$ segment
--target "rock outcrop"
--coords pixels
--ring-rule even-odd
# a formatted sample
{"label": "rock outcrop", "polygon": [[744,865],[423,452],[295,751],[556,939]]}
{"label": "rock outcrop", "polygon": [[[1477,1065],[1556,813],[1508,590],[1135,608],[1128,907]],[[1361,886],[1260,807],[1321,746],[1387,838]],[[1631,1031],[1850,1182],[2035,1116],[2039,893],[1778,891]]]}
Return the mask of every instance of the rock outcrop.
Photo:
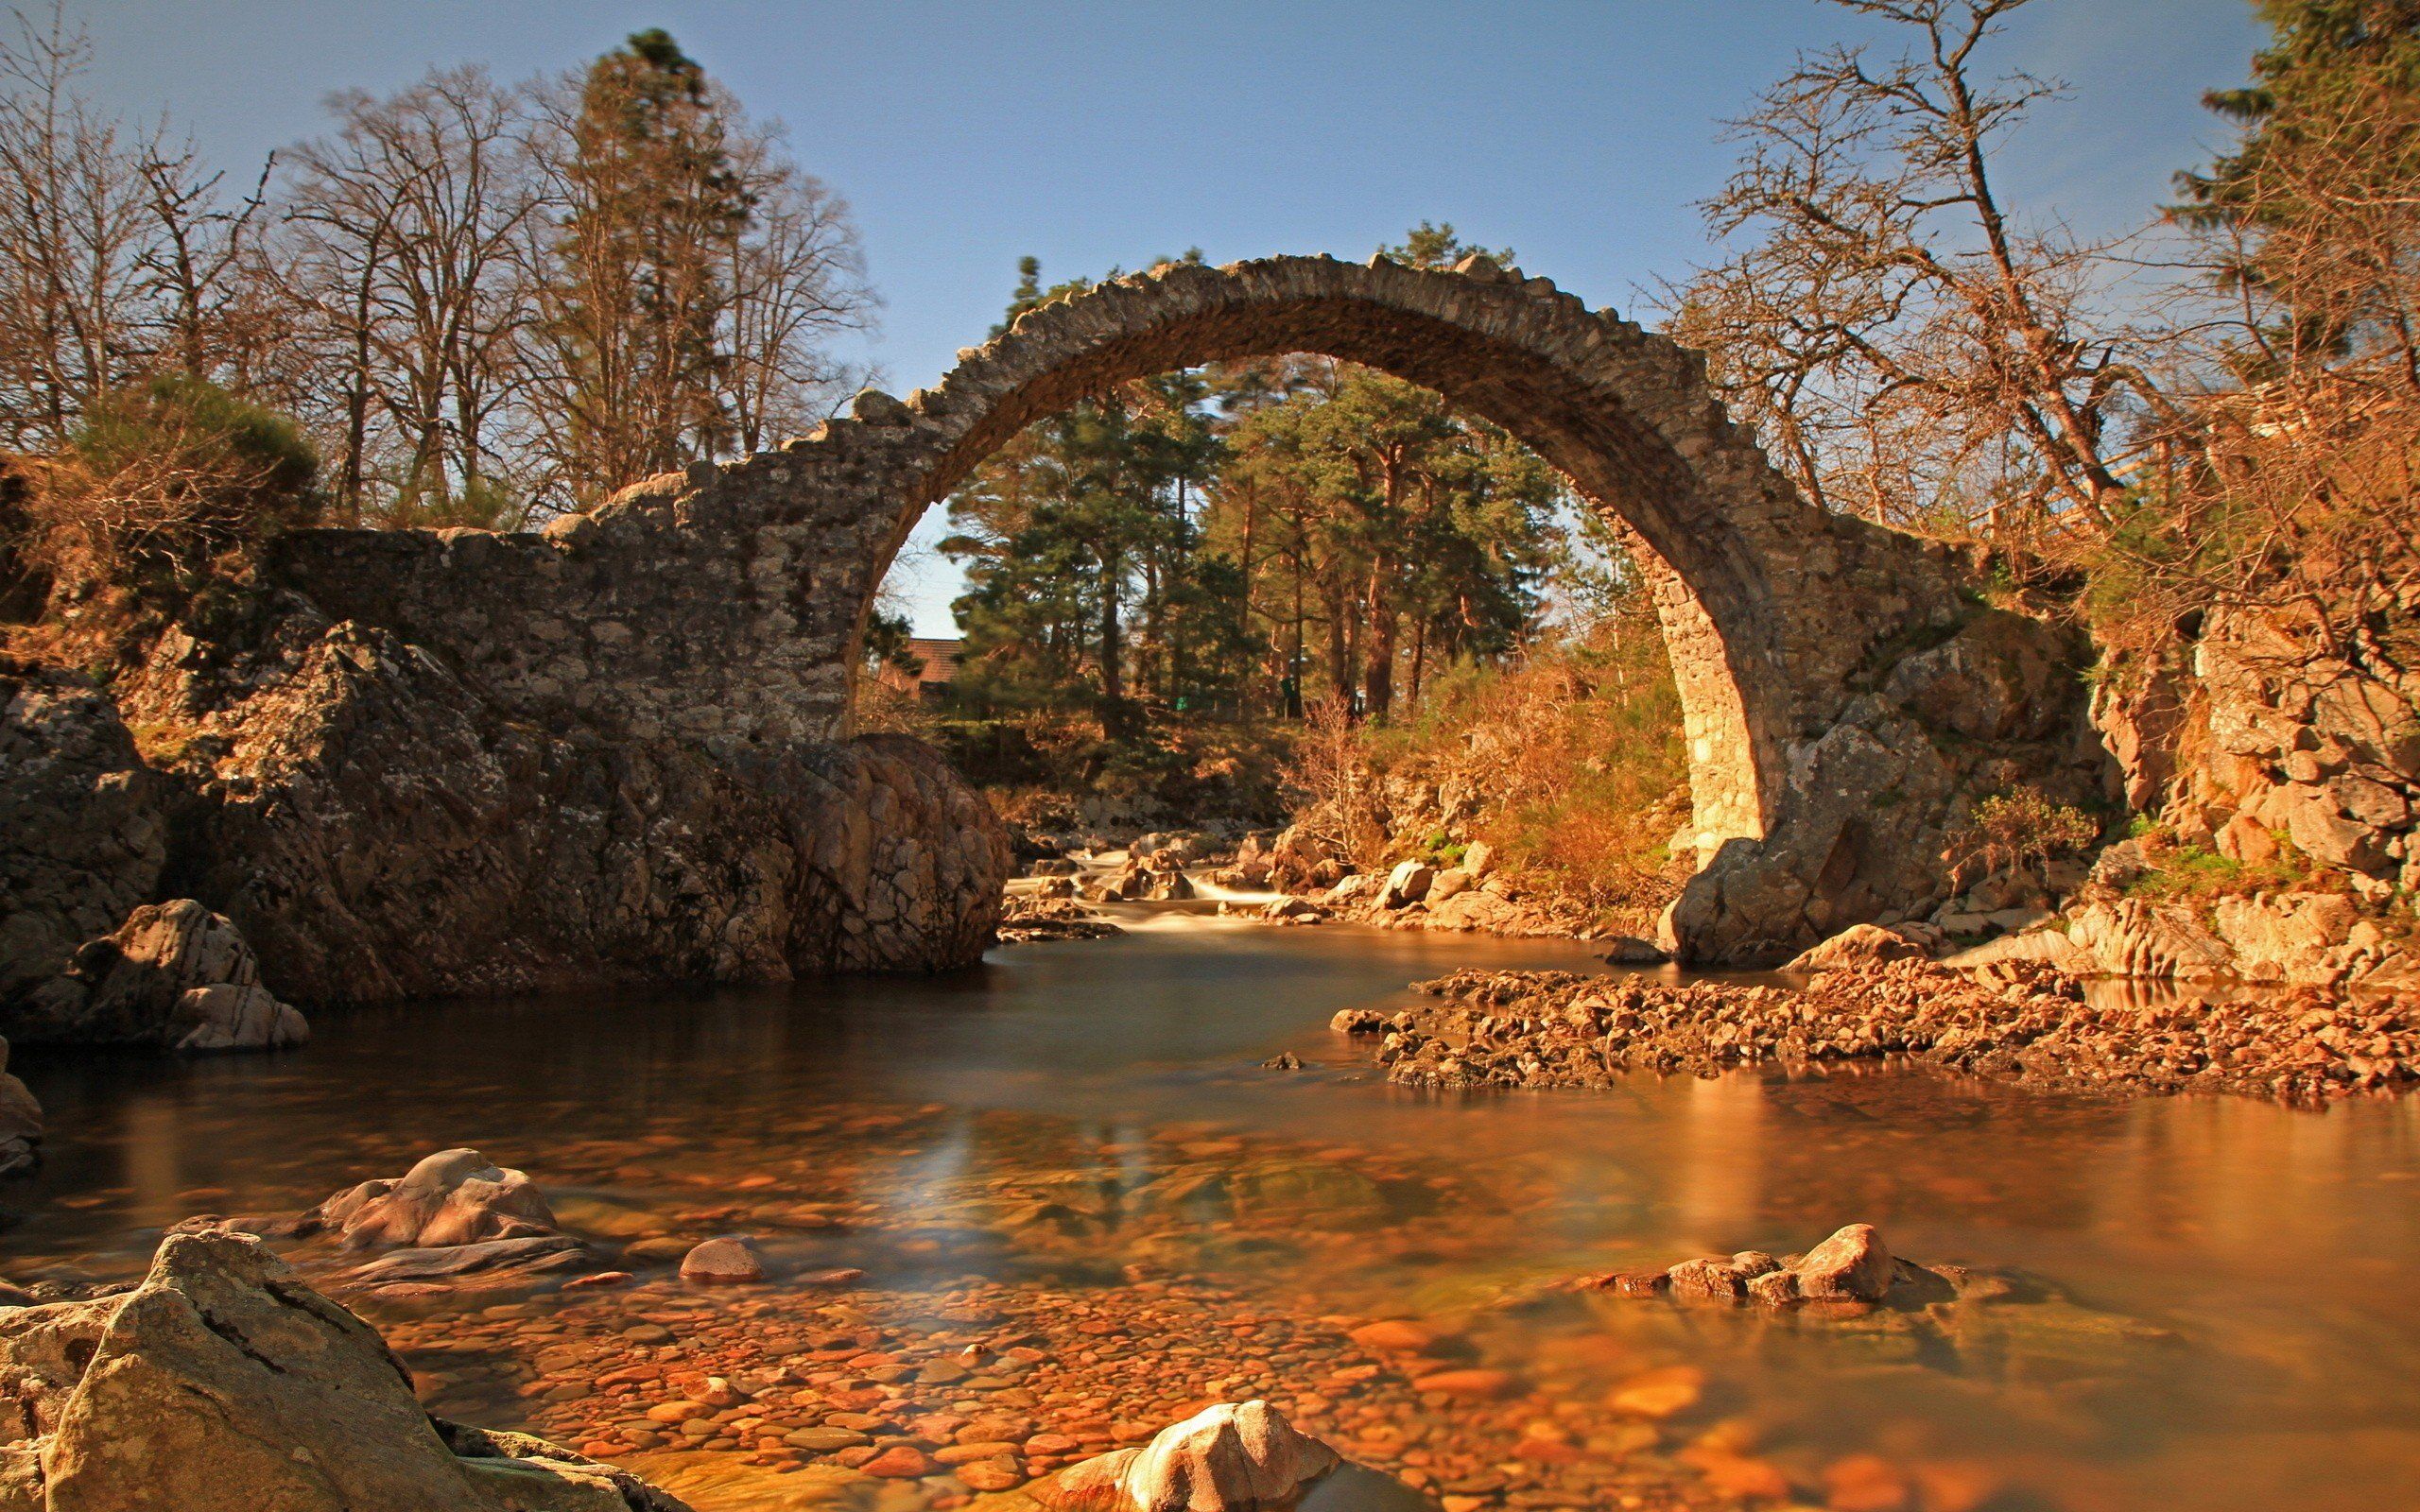
{"label": "rock outcrop", "polygon": [[18,1039],[30,1042],[78,1042],[195,1052],[289,1047],[306,1041],[310,1032],[303,1016],[263,986],[257,962],[244,937],[228,919],[188,898],[137,907],[115,932],[83,945],[64,972],[20,994],[0,1021]]}
{"label": "rock outcrop", "polygon": [[1976,802],[2023,783],[2060,804],[2090,806],[2114,796],[2119,777],[2076,695],[2078,676],[2092,655],[2080,640],[2014,612],[1978,610],[1941,644],[1891,660],[1877,653],[1869,690],[1853,698],[1830,728],[1789,747],[1778,821],[1764,838],[1723,841],[1664,918],[1659,943],[1685,960],[1709,956],[1703,943],[1724,938],[1720,959],[1778,960],[1857,922],[1924,917],[1950,900],[1945,871],[1910,858],[1939,858]]}
{"label": "rock outcrop", "polygon": [[154,900],[166,856],[166,822],[162,804],[164,784],[145,765],[109,696],[69,675],[0,664],[0,1005],[66,972],[81,946],[116,929],[136,906]]}
{"label": "rock outcrop", "polygon": [[2122,667],[2096,700],[2095,713],[2113,751],[2124,760],[2129,795],[2137,810],[2155,816],[2184,843],[2206,845],[2228,859],[2256,865],[2274,860],[2287,846],[2310,864],[2345,878],[2358,894],[2377,902],[2396,888],[2420,891],[2420,850],[2412,838],[2420,821],[2420,677],[2319,656],[2282,621],[2246,610],[2213,612],[2169,664]]}
{"label": "rock outcrop", "polygon": [[2119,898],[2073,903],[2054,924],[1986,942],[1945,957],[1948,965],[1970,971],[1999,963],[2036,962],[2080,976],[2137,977],[2196,982],[2231,982],[2325,988],[2389,988],[2420,985],[2420,954],[2353,897],[2338,892],[2283,892],[2256,896],[2223,897],[2204,902]]}
{"label": "rock outcrop", "polygon": [[9,1042],[0,1038],[0,1177],[28,1171],[39,1161],[38,1148],[43,1130],[43,1114],[39,1101],[20,1078],[8,1071]]}
{"label": "rock outcrop", "polygon": [[8,1512],[122,1512],[146,1506],[208,1512],[682,1512],[683,1504],[628,1474],[524,1435],[459,1427],[431,1418],[414,1400],[407,1372],[370,1326],[311,1289],[255,1240],[221,1233],[173,1235],[163,1244],[144,1282],[129,1294],[96,1300],[0,1310],[0,1508]]}
{"label": "rock outcrop", "polygon": [[1330,1446],[1297,1430],[1264,1400],[1220,1404],[1161,1431],[1147,1445],[1116,1451],[1071,1467],[1039,1493],[1039,1499],[1061,1512],[1273,1512],[1296,1503],[1310,1486],[1344,1463]]}
{"label": "rock outcrop", "polygon": [[[390,630],[330,619],[296,594],[268,593],[207,639],[171,627],[104,697],[40,679],[15,679],[0,747],[0,810],[25,817],[0,844],[9,912],[0,926],[0,1030],[31,1038],[138,1038],[52,999],[29,1004],[74,965],[77,950],[172,888],[231,922],[257,954],[257,984],[280,998],[324,1004],[664,980],[778,981],[829,971],[944,969],[972,963],[988,944],[1009,863],[1005,835],[989,807],[927,747],[895,735],[832,742],[708,743],[566,715],[544,723],[516,716],[476,675]],[[210,1001],[196,1042],[294,1028],[261,998]],[[151,730],[152,769],[136,761],[128,729]]]}
{"label": "rock outcrop", "polygon": [[1849,966],[1873,965],[1894,960],[1929,958],[1932,953],[1927,944],[1906,933],[1871,924],[1857,924],[1790,959],[1782,970],[1798,972],[1811,972]]}

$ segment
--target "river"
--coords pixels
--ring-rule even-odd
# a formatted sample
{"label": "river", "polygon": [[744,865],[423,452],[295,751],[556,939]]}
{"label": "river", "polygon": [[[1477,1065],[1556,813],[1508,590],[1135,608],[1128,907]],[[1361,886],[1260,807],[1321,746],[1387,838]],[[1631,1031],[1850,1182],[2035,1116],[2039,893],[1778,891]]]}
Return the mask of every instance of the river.
{"label": "river", "polygon": [[[618,1241],[746,1231],[762,1241],[772,1283],[707,1293],[680,1286],[663,1257],[624,1262],[636,1284],[562,1298],[364,1307],[391,1330],[439,1407],[621,1451],[651,1470],[729,1460],[733,1473],[673,1477],[704,1510],[856,1501],[902,1508],[962,1501],[944,1470],[866,1493],[832,1489],[769,1437],[795,1419],[664,1434],[594,1387],[626,1336],[666,1372],[757,1365],[762,1400],[779,1400],[766,1330],[806,1321],[794,1362],[846,1360],[867,1402],[919,1348],[1027,1339],[1032,1361],[975,1381],[1037,1422],[1160,1413],[1207,1396],[1264,1393],[1457,1507],[1610,1504],[1631,1482],[1589,1465],[1625,1459],[1754,1500],[1777,1473],[1799,1499],[1920,1509],[2220,1512],[2411,1505],[2420,1455],[2420,1102],[2355,1103],[2314,1113],[2237,1099],[2091,1101],[1890,1068],[1629,1081],[1615,1092],[1435,1097],[1392,1089],[1326,1021],[1459,966],[1602,969],[1581,945],[1242,923],[1188,908],[1125,907],[1123,937],[1010,948],[959,976],[807,983],[786,990],[603,994],[321,1014],[303,1053],[177,1062],[21,1054],[53,1127],[41,1174],[1,1190],[0,1275],[135,1275],[163,1226],[195,1212],[289,1211],[454,1144],[530,1172],[570,1228]],[[1691,1308],[1564,1290],[1569,1277],[1746,1248],[1796,1251],[1848,1221],[1877,1224],[1900,1255],[2010,1272],[2031,1301],[1857,1320]],[[1415,1364],[1327,1356],[1324,1343],[1375,1318],[1410,1325]],[[786,1289],[784,1276],[844,1265],[866,1275],[842,1292]],[[1463,1383],[1419,1396],[1399,1377],[1443,1367]],[[925,1365],[928,1390],[967,1377]]]}

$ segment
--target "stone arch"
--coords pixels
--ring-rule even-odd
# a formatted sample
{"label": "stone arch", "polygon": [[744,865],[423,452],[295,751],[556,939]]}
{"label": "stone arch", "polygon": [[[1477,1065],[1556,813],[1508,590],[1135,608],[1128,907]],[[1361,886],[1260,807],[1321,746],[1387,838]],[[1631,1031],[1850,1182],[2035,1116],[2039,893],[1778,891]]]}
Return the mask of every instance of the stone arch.
{"label": "stone arch", "polygon": [[1697,960],[1768,960],[1855,921],[1924,914],[1944,901],[1942,840],[1971,796],[2046,774],[2081,792],[2093,756],[2080,692],[2045,627],[1986,611],[1948,548],[1808,507],[1716,399],[1697,353],[1533,278],[1475,259],[1453,272],[1284,256],[1223,266],[1169,265],[1035,310],[907,401],[871,390],[811,436],[733,463],[699,462],[534,533],[312,531],[282,547],[275,571],[333,615],[386,626],[446,662],[515,717],[572,721],[609,739],[679,743],[726,765],[848,736],[856,649],[878,585],[915,520],[1015,431],[1106,384],[1212,360],[1293,351],[1322,352],[1395,373],[1503,426],[1564,472],[1581,494],[1633,533],[1653,586],[1687,721],[1700,870],[1666,922],[1668,943]]}
{"label": "stone arch", "polygon": [[1806,690],[1794,658],[1811,596],[1797,571],[1800,551],[1830,535],[1828,519],[1803,504],[1749,437],[1731,425],[1706,384],[1701,356],[1537,279],[1473,259],[1452,273],[1414,269],[1380,257],[1361,266],[1323,257],[1286,257],[1225,266],[1171,264],[1031,311],[985,347],[964,350],[947,378],[895,408],[878,397],[860,419],[905,426],[884,569],[918,518],[1019,429],[1114,383],[1214,360],[1304,351],[1352,360],[1436,390],[1461,408],[1495,422],[1547,458],[1625,536],[1651,577],[1685,707],[1700,860],[1730,839],[1764,836],[1780,799],[1785,750],[1793,730],[1830,712],[1826,689]]}

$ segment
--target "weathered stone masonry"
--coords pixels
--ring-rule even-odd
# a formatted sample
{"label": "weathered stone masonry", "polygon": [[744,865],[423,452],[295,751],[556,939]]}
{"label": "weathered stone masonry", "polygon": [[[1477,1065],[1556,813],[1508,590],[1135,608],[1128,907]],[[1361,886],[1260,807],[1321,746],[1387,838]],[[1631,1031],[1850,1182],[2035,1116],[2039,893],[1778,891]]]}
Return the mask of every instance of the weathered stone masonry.
{"label": "weathered stone masonry", "polygon": [[[1534,279],[1476,261],[1450,274],[1321,257],[1164,267],[1029,313],[926,392],[861,395],[851,415],[777,451],[653,480],[538,533],[311,531],[285,543],[276,573],[332,617],[378,627],[431,653],[516,718],[692,746],[717,761],[846,737],[856,648],[879,582],[914,521],[1016,430],[1110,383],[1216,359],[1308,350],[1367,364],[1425,386],[1504,427],[1562,469],[1581,493],[1632,534],[1652,576],[1685,710],[1703,871],[1671,918],[1677,942],[1698,959],[1745,959],[1789,950],[1859,919],[1916,912],[1939,900],[1943,830],[1971,797],[2021,779],[2072,791],[2100,782],[2079,686],[2057,673],[2064,651],[2046,629],[1982,612],[1946,548],[1810,507],[1723,412],[1695,353]],[[1979,725],[1959,706],[1977,700],[1998,712]]]}

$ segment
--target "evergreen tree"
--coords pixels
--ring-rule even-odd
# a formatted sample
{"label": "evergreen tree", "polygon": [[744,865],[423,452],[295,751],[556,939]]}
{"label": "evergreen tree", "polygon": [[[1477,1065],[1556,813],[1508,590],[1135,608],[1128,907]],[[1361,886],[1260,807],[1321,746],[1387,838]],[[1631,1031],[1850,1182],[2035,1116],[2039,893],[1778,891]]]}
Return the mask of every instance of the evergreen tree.
{"label": "evergreen tree", "polygon": [[567,371],[568,467],[576,492],[591,497],[715,451],[730,428],[719,399],[717,329],[731,296],[728,249],[751,224],[753,202],[731,159],[729,109],[697,63],[663,30],[650,28],[594,62],[581,77],[559,180],[567,206],[555,245],[556,276],[566,294],[550,331]]}
{"label": "evergreen tree", "polygon": [[2251,85],[2208,93],[2204,102],[2243,129],[2238,147],[2204,171],[2179,174],[2176,218],[2226,243],[2217,261],[2221,284],[2266,307],[2276,327],[2243,355],[2255,377],[2267,377],[2281,366],[2346,355],[2382,330],[2393,346],[2409,351],[2413,261],[2420,252],[2420,222],[2408,188],[2420,175],[2420,0],[2266,0],[2258,7],[2273,39],[2254,60]]}

